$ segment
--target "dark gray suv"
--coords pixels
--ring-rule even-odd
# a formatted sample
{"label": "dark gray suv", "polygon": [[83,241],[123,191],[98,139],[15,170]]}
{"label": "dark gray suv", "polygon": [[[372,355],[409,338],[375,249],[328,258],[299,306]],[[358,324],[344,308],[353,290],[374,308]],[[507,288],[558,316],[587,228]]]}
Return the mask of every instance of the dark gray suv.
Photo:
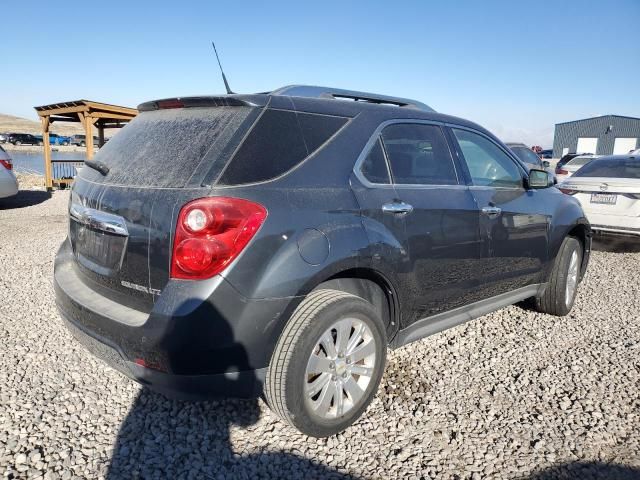
{"label": "dark gray suv", "polygon": [[154,101],[139,105],[140,114],[87,163],[73,185],[69,207],[69,235],[55,258],[55,285],[58,307],[70,330],[88,349],[131,378],[162,393],[192,400],[219,395],[245,397],[261,395],[280,417],[310,436],[327,436],[343,430],[363,413],[376,391],[384,369],[387,347],[395,348],[511,304],[529,299],[538,311],[565,316],[573,306],[577,287],[587,267],[591,242],[590,227],[577,201],[549,185],[547,171],[526,168],[512,152],[484,128],[465,120],[434,112],[424,104],[407,99],[317,87],[293,86],[262,94],[180,98]]}

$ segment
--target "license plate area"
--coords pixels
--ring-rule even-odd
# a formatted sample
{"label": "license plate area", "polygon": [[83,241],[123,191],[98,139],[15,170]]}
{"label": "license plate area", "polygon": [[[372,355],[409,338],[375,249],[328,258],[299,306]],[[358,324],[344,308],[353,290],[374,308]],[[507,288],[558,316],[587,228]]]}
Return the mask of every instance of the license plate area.
{"label": "license plate area", "polygon": [[119,271],[122,263],[126,247],[127,237],[125,237],[96,229],[71,219],[70,224],[70,235],[73,251],[78,261],[86,267],[102,275],[110,276]]}
{"label": "license plate area", "polygon": [[615,205],[617,201],[617,194],[613,193],[592,193],[591,196],[590,203],[595,204],[611,205]]}

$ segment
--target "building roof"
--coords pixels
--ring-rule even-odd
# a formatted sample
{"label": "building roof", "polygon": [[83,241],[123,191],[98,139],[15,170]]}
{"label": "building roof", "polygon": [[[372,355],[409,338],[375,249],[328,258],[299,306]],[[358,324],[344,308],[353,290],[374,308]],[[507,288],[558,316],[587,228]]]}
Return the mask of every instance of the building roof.
{"label": "building roof", "polygon": [[138,112],[136,109],[127,107],[86,100],[82,99],[72,101],[62,102],[41,106],[34,107],[40,116],[53,114],[62,115],[86,111],[100,112],[105,113],[110,113],[127,116],[131,118],[135,117]]}
{"label": "building roof", "polygon": [[627,116],[611,114],[606,114],[608,115],[603,115],[581,119],[574,120],[570,121],[556,123],[556,125],[560,125],[565,124],[578,122],[582,121],[591,120],[609,117],[613,117],[629,119],[634,120],[640,120],[640,118],[636,117]]}

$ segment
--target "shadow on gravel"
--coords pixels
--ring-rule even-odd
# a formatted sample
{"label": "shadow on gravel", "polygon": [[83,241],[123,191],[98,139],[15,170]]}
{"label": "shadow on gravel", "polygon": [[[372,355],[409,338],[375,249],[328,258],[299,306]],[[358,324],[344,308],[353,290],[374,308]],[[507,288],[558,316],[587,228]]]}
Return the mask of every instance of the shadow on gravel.
{"label": "shadow on gravel", "polygon": [[535,473],[525,478],[528,480],[558,480],[562,479],[589,480],[636,480],[640,478],[640,469],[620,465],[595,462],[576,462],[567,464],[554,466]]}
{"label": "shadow on gravel", "polygon": [[[257,399],[244,400],[228,399],[195,402],[174,400],[145,388],[140,391],[120,428],[106,475],[107,480],[122,479],[252,479],[259,478],[272,479],[303,478],[344,480],[353,478],[301,456],[286,452],[260,452],[264,439],[260,438],[260,431],[250,431],[260,418],[260,410]],[[197,301],[195,311],[192,302],[188,300],[175,309],[177,315],[184,309],[195,312],[189,318],[190,325],[200,334],[194,339],[189,334],[190,350],[183,355],[192,361],[197,360],[201,365],[211,362],[218,371],[251,371],[246,349],[235,340],[228,320],[210,303]],[[235,443],[238,451],[234,451],[230,437],[232,425],[245,429]],[[210,346],[211,339],[215,339],[218,349],[205,356],[199,353],[205,344]],[[182,333],[171,329],[163,333],[161,343]],[[237,385],[229,378],[222,386],[222,392],[233,390]],[[277,430],[285,424],[276,424],[271,430]],[[275,434],[275,439],[282,440],[283,436]],[[315,438],[303,441],[315,442]]]}
{"label": "shadow on gravel", "polygon": [[592,250],[614,253],[636,253],[640,252],[640,237],[636,238],[629,236],[598,235],[594,235],[592,245]]}
{"label": "shadow on gravel", "polygon": [[20,190],[17,194],[11,197],[0,199],[0,210],[22,208],[37,205],[51,198],[51,194],[45,191],[31,190]]}

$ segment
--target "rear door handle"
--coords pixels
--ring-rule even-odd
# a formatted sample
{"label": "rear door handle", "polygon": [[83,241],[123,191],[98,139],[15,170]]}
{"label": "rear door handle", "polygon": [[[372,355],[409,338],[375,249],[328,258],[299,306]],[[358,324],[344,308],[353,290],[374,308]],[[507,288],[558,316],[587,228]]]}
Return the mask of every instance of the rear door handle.
{"label": "rear door handle", "polygon": [[404,215],[413,212],[413,206],[404,202],[393,202],[391,203],[387,203],[382,206],[382,212],[390,214],[397,214]]}
{"label": "rear door handle", "polygon": [[490,218],[494,218],[500,215],[502,211],[501,208],[493,206],[487,206],[482,208],[482,213]]}

